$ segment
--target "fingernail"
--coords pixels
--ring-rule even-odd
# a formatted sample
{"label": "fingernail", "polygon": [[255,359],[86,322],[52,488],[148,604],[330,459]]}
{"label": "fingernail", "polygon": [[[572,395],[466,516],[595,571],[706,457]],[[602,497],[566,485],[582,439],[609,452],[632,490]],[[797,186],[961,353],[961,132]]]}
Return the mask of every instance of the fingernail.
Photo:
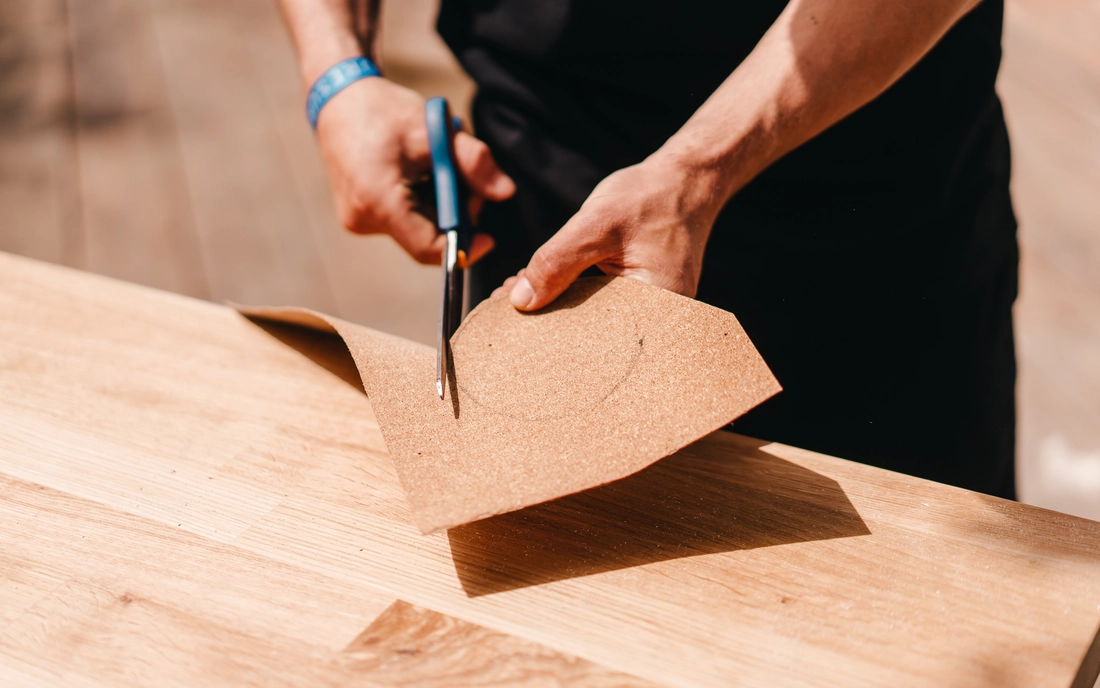
{"label": "fingernail", "polygon": [[517,308],[527,308],[534,299],[535,294],[529,282],[525,277],[521,277],[512,290],[510,294],[510,301],[513,306]]}

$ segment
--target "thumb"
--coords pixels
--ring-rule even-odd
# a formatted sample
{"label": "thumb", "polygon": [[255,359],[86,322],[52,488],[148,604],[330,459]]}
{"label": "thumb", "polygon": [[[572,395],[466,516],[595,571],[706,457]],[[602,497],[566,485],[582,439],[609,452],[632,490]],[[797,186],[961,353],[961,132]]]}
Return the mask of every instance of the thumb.
{"label": "thumb", "polygon": [[456,162],[473,194],[494,201],[504,201],[515,193],[515,185],[511,178],[502,172],[497,165],[487,145],[483,142],[464,132],[457,132],[454,143]]}
{"label": "thumb", "polygon": [[533,311],[548,305],[569,287],[583,271],[607,258],[609,254],[602,242],[598,240],[596,232],[585,223],[578,222],[576,217],[538,249],[510,292],[510,300],[513,306],[522,311]]}

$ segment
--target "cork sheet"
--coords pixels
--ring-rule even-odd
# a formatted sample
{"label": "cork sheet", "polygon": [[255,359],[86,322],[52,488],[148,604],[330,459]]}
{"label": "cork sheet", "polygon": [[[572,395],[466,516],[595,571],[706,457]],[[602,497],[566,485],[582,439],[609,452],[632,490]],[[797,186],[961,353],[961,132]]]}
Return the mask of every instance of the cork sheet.
{"label": "cork sheet", "polygon": [[581,279],[551,306],[531,315],[514,310],[505,297],[487,300],[470,313],[452,339],[453,363],[444,401],[435,392],[435,349],[311,311],[293,308],[238,308],[245,315],[297,324],[337,333],[345,341],[358,369],[419,530],[426,534],[549,500],[626,477],[719,428],[781,390],[780,386],[733,315],[709,305],[629,279],[604,277]]}

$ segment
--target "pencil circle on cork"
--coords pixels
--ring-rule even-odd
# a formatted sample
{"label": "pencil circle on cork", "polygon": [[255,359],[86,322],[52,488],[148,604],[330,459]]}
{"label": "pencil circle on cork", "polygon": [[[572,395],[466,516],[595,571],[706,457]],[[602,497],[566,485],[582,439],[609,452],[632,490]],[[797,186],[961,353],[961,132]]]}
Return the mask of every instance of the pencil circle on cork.
{"label": "pencil circle on cork", "polygon": [[[628,314],[614,312],[624,310],[622,305],[609,300],[593,308],[591,317],[577,317],[576,308],[595,296],[607,284],[602,280],[583,280],[552,304],[536,313],[526,313],[496,306],[478,308],[468,316],[452,341],[456,364],[456,381],[463,399],[504,417],[531,422],[568,418],[591,412],[615,392],[634,370],[643,354],[644,340],[640,322]],[[591,320],[605,316],[595,327]]]}

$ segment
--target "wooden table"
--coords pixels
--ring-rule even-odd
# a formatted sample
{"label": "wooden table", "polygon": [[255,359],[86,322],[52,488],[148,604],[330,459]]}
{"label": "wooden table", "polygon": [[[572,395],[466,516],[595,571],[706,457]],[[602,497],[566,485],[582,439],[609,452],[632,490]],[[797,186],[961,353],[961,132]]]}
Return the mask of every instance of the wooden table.
{"label": "wooden table", "polygon": [[369,403],[340,340],[316,333],[252,322],[227,308],[0,254],[0,685],[426,685],[493,685],[529,682],[541,685],[958,686],[1091,686],[1100,667],[1100,523],[1032,508],[800,450],[719,432],[625,481],[427,538],[413,529]]}

